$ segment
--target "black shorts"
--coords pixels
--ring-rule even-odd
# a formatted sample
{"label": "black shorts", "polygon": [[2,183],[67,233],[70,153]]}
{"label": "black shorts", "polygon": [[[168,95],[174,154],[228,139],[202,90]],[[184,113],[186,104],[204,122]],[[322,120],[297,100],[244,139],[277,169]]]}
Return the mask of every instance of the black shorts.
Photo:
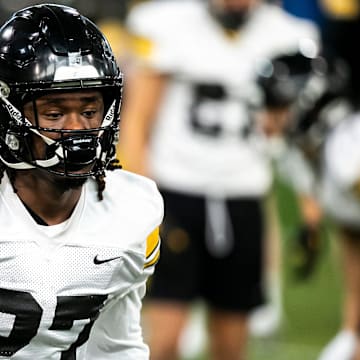
{"label": "black shorts", "polygon": [[[251,198],[229,199],[225,201],[215,201],[215,211],[209,210],[208,201],[204,197],[192,196],[166,191],[161,191],[165,205],[165,217],[161,230],[162,246],[160,260],[149,283],[147,298],[152,299],[189,302],[199,298],[204,300],[209,306],[222,310],[246,312],[263,303],[263,249],[264,225],[262,201],[257,198]],[[214,228],[209,221],[209,212],[212,212],[212,222],[221,224]],[[211,239],[217,231],[217,240]],[[227,216],[223,216],[222,212],[226,212]]]}

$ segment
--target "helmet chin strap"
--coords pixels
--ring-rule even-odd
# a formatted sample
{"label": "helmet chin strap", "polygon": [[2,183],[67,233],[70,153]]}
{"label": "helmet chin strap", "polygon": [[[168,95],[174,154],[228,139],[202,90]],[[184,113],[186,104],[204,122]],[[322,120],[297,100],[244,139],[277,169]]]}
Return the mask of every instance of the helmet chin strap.
{"label": "helmet chin strap", "polygon": [[[54,154],[51,158],[44,160],[33,160],[34,165],[24,161],[20,161],[15,163],[6,161],[0,154],[1,161],[7,166],[14,169],[21,170],[36,168],[36,167],[47,168],[55,166],[65,159],[63,143],[64,139],[56,140],[52,139],[42,134],[36,129],[32,127],[32,123],[12,104],[7,100],[6,96],[0,90],[0,100],[4,102],[7,110],[10,116],[19,126],[24,124],[29,125],[29,130],[41,138],[47,146],[51,146],[56,147]],[[102,128],[110,126],[116,116],[115,112],[116,100],[114,100],[107,112],[100,126]],[[16,135],[11,134],[12,138],[6,138],[5,141],[7,146],[13,151],[17,150],[12,143],[18,143],[17,139],[13,139]],[[100,142],[97,143],[95,158],[100,158],[102,150]],[[98,139],[103,135],[104,130],[100,130],[97,136]]]}

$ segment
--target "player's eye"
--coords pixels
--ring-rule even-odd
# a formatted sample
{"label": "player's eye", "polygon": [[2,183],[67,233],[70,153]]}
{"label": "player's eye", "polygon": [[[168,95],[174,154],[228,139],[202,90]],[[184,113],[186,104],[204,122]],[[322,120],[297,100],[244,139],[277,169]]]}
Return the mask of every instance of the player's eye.
{"label": "player's eye", "polygon": [[91,118],[95,116],[98,112],[97,110],[87,110],[82,113],[83,115],[84,116],[88,118]]}
{"label": "player's eye", "polygon": [[50,111],[52,112],[48,112],[44,114],[43,113],[43,117],[44,117],[50,120],[56,120],[61,118],[64,114],[62,112],[54,111]]}

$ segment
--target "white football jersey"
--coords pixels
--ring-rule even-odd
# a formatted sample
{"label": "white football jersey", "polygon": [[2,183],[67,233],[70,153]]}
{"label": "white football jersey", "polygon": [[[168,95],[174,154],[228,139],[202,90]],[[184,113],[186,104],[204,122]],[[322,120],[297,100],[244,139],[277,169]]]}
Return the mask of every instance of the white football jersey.
{"label": "white football jersey", "polygon": [[326,141],[324,153],[324,173],[322,183],[322,202],[327,212],[339,223],[360,229],[360,199],[356,194],[354,188],[356,183],[360,182],[360,112],[350,116],[341,122],[332,132]]}
{"label": "white football jersey", "polygon": [[79,201],[70,218],[62,224],[51,226],[41,226],[36,223],[13,190],[6,175],[1,179],[0,190],[0,359],[26,360],[30,359],[43,360],[103,360],[149,359],[149,351],[143,341],[140,325],[141,300],[145,293],[145,282],[152,272],[159,255],[160,240],[158,234],[158,228],[163,216],[162,198],[151,180],[123,171],[109,171],[107,175],[103,201],[97,200],[97,186],[94,180],[88,180],[84,187]]}
{"label": "white football jersey", "polygon": [[318,42],[318,31],[312,23],[292,17],[277,6],[261,3],[252,14],[248,22],[236,33],[226,32],[211,15],[207,7],[207,1],[154,1],[135,7],[129,16],[127,22],[130,32],[135,35],[134,48],[139,61],[162,73],[172,74],[171,80],[157,118],[151,140],[150,167],[153,176],[159,184],[165,188],[199,194],[219,194],[225,196],[261,196],[269,189],[272,179],[266,140],[255,124],[251,109],[259,105],[261,97],[255,83],[259,69],[265,59],[294,52],[302,45],[306,46],[308,39]]}

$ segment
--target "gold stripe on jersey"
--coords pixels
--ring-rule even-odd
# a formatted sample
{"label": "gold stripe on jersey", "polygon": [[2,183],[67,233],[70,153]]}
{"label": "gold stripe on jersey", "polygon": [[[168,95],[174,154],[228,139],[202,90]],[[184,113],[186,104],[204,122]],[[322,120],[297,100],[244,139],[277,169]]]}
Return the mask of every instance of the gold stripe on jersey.
{"label": "gold stripe on jersey", "polygon": [[157,247],[160,241],[159,234],[159,227],[157,227],[147,238],[146,254],[146,258],[148,259]]}
{"label": "gold stripe on jersey", "polygon": [[322,0],[321,2],[326,12],[331,16],[335,18],[344,19],[352,19],[359,15],[360,10],[359,1],[357,0]]}
{"label": "gold stripe on jersey", "polygon": [[130,35],[130,44],[132,53],[138,57],[144,59],[148,58],[151,54],[153,50],[153,43],[149,39],[142,37],[134,35]]}
{"label": "gold stripe on jersey", "polygon": [[153,259],[152,260],[147,262],[144,264],[144,268],[146,268],[156,264],[158,261],[160,257],[160,250],[158,251],[153,255],[155,255]]}
{"label": "gold stripe on jersey", "polygon": [[158,260],[160,255],[160,242],[159,229],[158,227],[147,237],[146,250],[146,260],[144,266],[145,268],[155,264]]}

